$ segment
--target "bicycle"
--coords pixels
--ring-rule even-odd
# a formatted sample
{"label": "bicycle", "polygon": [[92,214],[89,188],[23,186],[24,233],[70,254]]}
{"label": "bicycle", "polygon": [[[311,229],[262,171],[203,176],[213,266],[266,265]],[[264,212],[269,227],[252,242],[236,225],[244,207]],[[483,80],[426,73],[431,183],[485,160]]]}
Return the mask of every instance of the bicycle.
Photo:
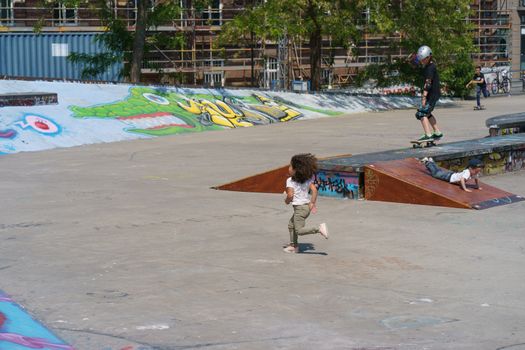
{"label": "bicycle", "polygon": [[[508,71],[506,70],[502,70],[504,71],[500,71],[496,72],[496,77],[491,83],[491,88],[492,94],[496,95],[497,94],[502,90],[504,93],[508,94],[510,90],[511,84],[510,80],[508,76]],[[502,77],[500,81],[500,79],[500,72]]]}

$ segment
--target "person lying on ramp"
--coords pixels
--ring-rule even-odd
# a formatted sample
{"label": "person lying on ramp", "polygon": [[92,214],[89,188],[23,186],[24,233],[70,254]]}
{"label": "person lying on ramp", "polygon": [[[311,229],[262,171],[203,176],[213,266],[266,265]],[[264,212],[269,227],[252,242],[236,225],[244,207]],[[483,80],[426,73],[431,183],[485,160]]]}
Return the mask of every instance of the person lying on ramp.
{"label": "person lying on ramp", "polygon": [[468,180],[473,179],[478,190],[482,189],[479,184],[478,178],[479,174],[484,166],[482,162],[478,159],[473,159],[469,160],[468,167],[460,172],[454,172],[437,166],[433,159],[429,157],[424,157],[421,161],[426,167],[430,171],[430,175],[435,178],[454,184],[458,184],[461,188],[463,190],[467,192],[472,192],[472,190],[468,189],[466,184]]}

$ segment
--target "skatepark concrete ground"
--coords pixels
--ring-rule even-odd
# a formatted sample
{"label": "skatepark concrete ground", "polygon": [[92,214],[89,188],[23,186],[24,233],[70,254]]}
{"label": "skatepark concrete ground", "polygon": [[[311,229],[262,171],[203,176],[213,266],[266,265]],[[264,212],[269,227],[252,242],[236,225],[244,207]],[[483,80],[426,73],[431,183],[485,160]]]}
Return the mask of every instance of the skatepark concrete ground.
{"label": "skatepark concrete ground", "polygon": [[[320,197],[318,213],[307,220],[312,226],[326,220],[330,231],[329,241],[319,236],[300,237],[302,254],[285,254],[280,247],[288,241],[287,223],[292,209],[284,204],[282,195],[217,191],[210,187],[287,164],[292,154],[309,151],[321,157],[350,153],[355,154],[409,147],[408,141],[422,132],[412,109],[292,122],[251,128],[85,146],[0,156],[2,172],[0,218],[0,288],[66,342],[81,350],[218,349],[351,349],[358,350],[474,349],[525,349],[525,276],[523,265],[525,258],[525,202],[480,211],[366,201],[340,200]],[[525,96],[487,98],[485,111],[472,111],[473,100],[450,107],[435,110],[447,142],[486,136],[485,119],[500,114],[523,112]],[[525,171],[483,178],[483,182],[525,196]]]}

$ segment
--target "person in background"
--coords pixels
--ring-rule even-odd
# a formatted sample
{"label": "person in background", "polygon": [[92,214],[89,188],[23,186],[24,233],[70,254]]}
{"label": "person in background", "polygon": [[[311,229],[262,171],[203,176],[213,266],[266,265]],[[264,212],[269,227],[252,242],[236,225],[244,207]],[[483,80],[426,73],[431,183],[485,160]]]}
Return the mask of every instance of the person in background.
{"label": "person in background", "polygon": [[468,89],[471,85],[475,85],[476,91],[476,100],[477,104],[474,108],[477,110],[479,110],[483,109],[483,106],[481,106],[480,101],[481,93],[486,98],[490,96],[490,95],[487,89],[487,85],[486,80],[483,73],[481,71],[481,66],[477,66],[475,69],[475,73],[473,78],[468,82],[466,86]]}

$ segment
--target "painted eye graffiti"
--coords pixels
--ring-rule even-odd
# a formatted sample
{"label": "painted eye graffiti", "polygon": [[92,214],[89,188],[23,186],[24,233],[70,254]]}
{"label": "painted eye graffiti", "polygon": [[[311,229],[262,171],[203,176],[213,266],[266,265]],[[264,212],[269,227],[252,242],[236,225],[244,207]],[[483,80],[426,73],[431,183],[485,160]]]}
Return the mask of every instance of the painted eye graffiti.
{"label": "painted eye graffiti", "polygon": [[151,93],[144,93],[143,96],[144,97],[150,101],[160,105],[169,105],[170,103],[167,99],[161,96],[156,95]]}
{"label": "painted eye graffiti", "polygon": [[24,129],[32,129],[40,133],[50,135],[54,135],[60,133],[61,129],[56,123],[49,119],[36,115],[26,115],[23,120],[14,124],[19,126]]}
{"label": "painted eye graffiti", "polygon": [[48,125],[45,123],[41,121],[37,121],[36,120],[35,125],[38,129],[44,130],[48,130],[50,129]]}

